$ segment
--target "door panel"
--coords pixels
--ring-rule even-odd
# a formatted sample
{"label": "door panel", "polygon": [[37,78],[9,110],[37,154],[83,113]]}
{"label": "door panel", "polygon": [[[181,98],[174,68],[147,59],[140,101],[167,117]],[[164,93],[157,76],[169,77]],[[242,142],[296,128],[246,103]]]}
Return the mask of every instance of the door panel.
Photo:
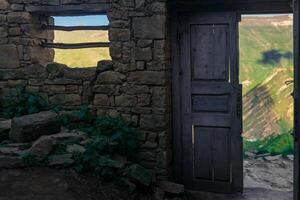
{"label": "door panel", "polygon": [[243,187],[242,146],[241,129],[242,125],[241,110],[241,87],[238,82],[238,46],[237,42],[239,17],[234,13],[200,13],[195,14],[187,14],[180,17],[179,37],[180,69],[181,74],[180,83],[182,135],[183,182],[188,189],[218,192],[228,193],[241,192]]}
{"label": "door panel", "polygon": [[228,80],[228,67],[227,69],[229,58],[227,53],[228,44],[227,46],[228,26],[224,25],[192,25],[191,28],[191,42],[192,53],[191,57],[192,57],[193,80]]}

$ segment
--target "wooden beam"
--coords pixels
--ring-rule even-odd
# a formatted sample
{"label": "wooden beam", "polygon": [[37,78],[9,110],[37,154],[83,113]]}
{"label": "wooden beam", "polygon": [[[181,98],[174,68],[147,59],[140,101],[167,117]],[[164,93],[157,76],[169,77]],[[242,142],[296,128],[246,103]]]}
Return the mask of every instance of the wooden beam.
{"label": "wooden beam", "polygon": [[89,43],[75,43],[71,44],[65,43],[43,43],[42,46],[48,48],[65,49],[75,49],[90,48],[105,47],[109,47],[110,42],[91,42]]}
{"label": "wooden beam", "polygon": [[243,1],[232,0],[228,1],[222,0],[213,0],[209,1],[205,0],[201,1],[193,1],[191,0],[187,2],[180,1],[174,2],[173,1],[169,3],[170,9],[172,10],[176,9],[178,11],[193,11],[193,10],[205,12],[228,11],[236,11],[242,14],[266,14],[271,13],[269,14],[284,13],[292,13],[291,0],[251,0],[247,1],[243,0]]}
{"label": "wooden beam", "polygon": [[68,26],[70,27],[66,26],[58,26],[46,25],[42,25],[42,29],[47,30],[55,30],[66,31],[70,31],[87,30],[107,30],[105,31],[109,30],[109,26]]}
{"label": "wooden beam", "polygon": [[106,14],[108,10],[110,7],[110,3],[100,3],[96,4],[86,4],[74,5],[70,5],[44,6],[40,6],[30,5],[25,7],[26,11],[33,13],[42,14],[42,15],[63,16],[72,16],[93,15],[98,14],[96,15],[102,14]]}

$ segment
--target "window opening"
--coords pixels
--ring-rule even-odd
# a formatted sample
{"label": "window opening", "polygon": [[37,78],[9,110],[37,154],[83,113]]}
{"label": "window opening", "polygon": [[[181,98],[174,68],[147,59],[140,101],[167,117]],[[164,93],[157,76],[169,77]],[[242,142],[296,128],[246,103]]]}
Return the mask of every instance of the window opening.
{"label": "window opening", "polygon": [[108,19],[106,15],[92,15],[88,16],[69,16],[65,17],[57,16],[52,16],[55,22],[51,25],[43,25],[42,28],[46,30],[50,30],[54,31],[54,41],[49,43],[43,43],[43,47],[49,48],[53,48],[55,50],[55,54],[54,61],[60,63],[65,64],[70,67],[92,67],[96,66],[98,61],[103,60],[110,60],[111,58],[109,54],[109,36],[108,38],[109,23]]}

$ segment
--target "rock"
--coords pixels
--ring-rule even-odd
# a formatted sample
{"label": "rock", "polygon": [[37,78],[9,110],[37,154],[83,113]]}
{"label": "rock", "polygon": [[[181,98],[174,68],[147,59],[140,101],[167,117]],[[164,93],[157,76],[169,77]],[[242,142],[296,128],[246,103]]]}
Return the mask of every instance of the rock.
{"label": "rock", "polygon": [[0,3],[0,10],[5,10],[9,8],[9,2],[8,4],[7,0],[1,0]]}
{"label": "rock", "polygon": [[118,72],[110,71],[106,71],[102,73],[99,74],[101,75],[98,75],[96,82],[98,84],[121,84],[125,78],[125,75],[122,74]]}
{"label": "rock", "polygon": [[11,120],[6,120],[4,121],[0,121],[0,142],[4,140],[7,140],[9,135],[9,132],[11,128]]}
{"label": "rock", "polygon": [[152,177],[149,171],[148,171],[143,167],[142,166],[137,164],[132,164],[128,169],[128,176],[134,181],[145,186],[149,186],[151,182],[152,178]]}
{"label": "rock", "polygon": [[264,160],[271,161],[275,161],[280,159],[281,158],[283,157],[280,155],[276,155],[278,156],[268,156],[264,157]]}
{"label": "rock", "polygon": [[124,156],[122,156],[118,154],[117,154],[115,155],[114,155],[112,159],[118,161],[119,165],[117,168],[123,168],[125,165],[127,161],[127,158]]}
{"label": "rock", "polygon": [[151,61],[152,57],[152,52],[151,47],[143,48],[137,48],[139,47],[135,48],[135,60],[140,61]]}
{"label": "rock", "polygon": [[94,102],[93,100],[94,105],[99,106],[109,106],[110,104],[109,98],[108,95],[102,94],[96,94],[94,98]]}
{"label": "rock", "polygon": [[16,168],[23,167],[24,165],[23,159],[19,156],[0,156],[0,169],[3,168]]}
{"label": "rock", "polygon": [[73,145],[68,145],[66,149],[66,151],[69,153],[73,153],[71,154],[76,153],[82,153],[86,151],[86,150],[83,146],[76,144],[71,144]]}
{"label": "rock", "polygon": [[49,98],[49,100],[51,104],[58,105],[74,106],[78,106],[81,105],[81,96],[78,94],[57,94],[53,96]]}
{"label": "rock", "polygon": [[[34,142],[32,146],[29,150],[29,153],[38,156],[45,156],[50,154],[57,144],[58,145],[66,145],[71,142],[78,143],[84,139],[84,137],[82,134],[74,133],[62,133],[64,132],[52,135],[41,136],[38,140]],[[76,144],[71,144],[73,145],[68,145],[66,149],[68,153],[83,152],[85,151],[84,147],[81,146]]]}
{"label": "rock", "polygon": [[7,18],[9,23],[26,23],[30,22],[31,18],[32,20],[32,15],[31,17],[30,13],[26,12],[10,12],[9,14],[8,12]]}
{"label": "rock", "polygon": [[[0,69],[10,69],[19,68],[20,66],[19,57],[19,53],[16,45],[10,44],[6,44],[8,45],[0,45]],[[8,58],[10,59],[7,59]]]}
{"label": "rock", "polygon": [[49,72],[49,77],[50,79],[62,77],[64,72],[64,69],[68,68],[67,67],[66,65],[57,63],[49,63],[49,65],[48,63],[46,67],[48,74]]}
{"label": "rock", "polygon": [[164,198],[164,191],[162,190],[158,187],[154,188],[154,191],[152,197],[153,200],[163,200]]}
{"label": "rock", "polygon": [[151,17],[141,17],[133,18],[133,27],[134,35],[136,38],[149,39],[161,39],[165,38],[166,17],[162,15],[155,15]]}
{"label": "rock", "polygon": [[97,67],[97,72],[100,73],[104,72],[105,71],[109,71],[113,70],[113,66],[112,61],[108,60],[102,60],[98,62]]}
{"label": "rock", "polygon": [[59,155],[55,155],[49,156],[48,160],[49,162],[49,166],[69,166],[73,164],[74,162],[74,160],[72,158],[72,154],[63,154]]}
{"label": "rock", "polygon": [[38,139],[38,140],[34,142],[32,146],[29,150],[29,153],[33,155],[41,157],[49,155],[53,149],[53,139],[51,137],[45,136],[43,136]]}
{"label": "rock", "polygon": [[287,158],[292,161],[294,161],[294,155],[288,155]]}
{"label": "rock", "polygon": [[58,116],[59,115],[54,112],[50,111],[46,111],[38,113],[14,118],[13,117],[12,122],[11,129],[9,134],[9,138],[14,141],[19,142],[26,142],[33,141],[37,139],[41,136],[44,135],[48,135],[58,133],[60,130],[60,123],[58,120]]}
{"label": "rock", "polygon": [[22,155],[20,154],[24,153],[24,150],[23,150],[16,146],[17,147],[4,146],[2,147],[0,147],[0,155],[6,155],[6,156],[8,155],[13,156],[11,155],[17,156]]}
{"label": "rock", "polygon": [[128,82],[130,82],[143,85],[162,85],[164,84],[166,79],[165,76],[164,72],[146,71],[135,71],[137,72],[132,72],[130,73],[128,78]]}
{"label": "rock", "polygon": [[175,183],[174,182],[166,181],[159,181],[158,184],[161,189],[165,192],[169,194],[175,194],[173,195],[183,194],[184,192],[184,185]]}
{"label": "rock", "polygon": [[96,69],[95,67],[92,67],[88,68],[65,68],[64,71],[64,77],[69,79],[82,80],[94,80],[96,77]]}

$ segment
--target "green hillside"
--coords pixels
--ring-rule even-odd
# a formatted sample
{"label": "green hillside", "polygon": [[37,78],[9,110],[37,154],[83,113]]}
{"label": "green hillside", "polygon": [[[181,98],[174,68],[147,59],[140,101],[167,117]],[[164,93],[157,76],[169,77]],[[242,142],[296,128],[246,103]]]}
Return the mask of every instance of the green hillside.
{"label": "green hillside", "polygon": [[287,16],[275,17],[245,18],[240,25],[240,82],[243,83],[243,121],[245,145],[245,151],[254,150],[259,153],[284,154],[288,154],[292,152],[293,146],[292,138],[290,134],[293,124],[293,100],[291,96],[293,89],[293,85],[286,85],[285,82],[293,79],[293,61],[292,57],[293,45],[293,30],[291,18]]}
{"label": "green hillside", "polygon": [[[243,90],[244,94],[245,94],[253,88],[258,85],[269,76],[272,75],[276,67],[292,68],[293,64],[292,58],[286,55],[292,53],[293,45],[293,30],[292,26],[284,25],[286,26],[276,26],[263,22],[264,17],[256,19],[256,23],[246,23],[242,22],[240,25],[240,80],[244,86]],[[264,60],[264,54],[268,55],[266,60]],[[285,58],[288,57],[289,59]]]}

